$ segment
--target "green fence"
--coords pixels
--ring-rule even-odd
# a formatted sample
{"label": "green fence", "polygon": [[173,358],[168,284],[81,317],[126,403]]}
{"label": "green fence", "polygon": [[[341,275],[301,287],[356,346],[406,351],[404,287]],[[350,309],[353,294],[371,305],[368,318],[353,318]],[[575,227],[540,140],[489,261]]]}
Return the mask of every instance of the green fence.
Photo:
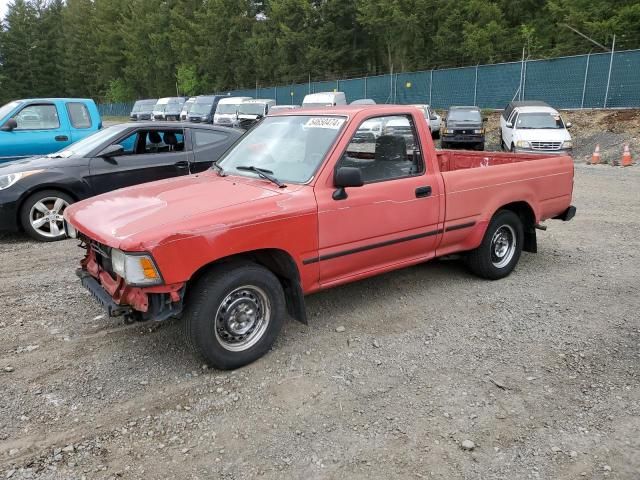
{"label": "green fence", "polygon": [[[503,108],[510,100],[543,100],[557,108],[569,109],[584,108],[617,108],[640,107],[640,49],[610,53],[599,53],[550,59],[496,64],[392,74],[270,87],[263,87],[220,92],[234,96],[248,96],[256,98],[274,98],[278,104],[301,104],[305,94],[326,91],[344,91],[349,102],[363,98],[370,98],[379,103],[409,104],[414,103],[427,103],[437,108],[445,109],[452,105],[477,105],[483,108]],[[125,104],[124,110],[120,110],[121,104],[100,105],[102,115],[127,115],[131,105]],[[126,113],[105,113],[126,111]]]}

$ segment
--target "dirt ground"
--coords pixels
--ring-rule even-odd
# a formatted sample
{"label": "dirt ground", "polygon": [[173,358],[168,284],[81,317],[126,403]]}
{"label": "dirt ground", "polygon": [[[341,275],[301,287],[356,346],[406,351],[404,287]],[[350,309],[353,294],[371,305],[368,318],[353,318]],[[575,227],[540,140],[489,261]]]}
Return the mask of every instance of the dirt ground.
{"label": "dirt ground", "polygon": [[640,234],[640,169],[577,164],[575,186],[576,218],[570,222],[548,221],[549,231],[539,233],[539,254],[524,254],[514,274],[495,283],[473,278],[457,260],[435,261],[309,296],[310,326],[288,321],[272,352],[248,367],[229,373],[209,369],[187,353],[177,322],[130,325],[105,317],[91,296],[81,288],[73,272],[83,252],[71,240],[50,244],[33,243],[18,235],[0,236],[0,479],[177,478],[479,479],[640,479]]}

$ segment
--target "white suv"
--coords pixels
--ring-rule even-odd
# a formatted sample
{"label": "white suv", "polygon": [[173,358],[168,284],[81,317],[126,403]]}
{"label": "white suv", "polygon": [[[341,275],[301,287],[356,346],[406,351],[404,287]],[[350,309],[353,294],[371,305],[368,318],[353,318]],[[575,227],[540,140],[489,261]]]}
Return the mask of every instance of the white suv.
{"label": "white suv", "polygon": [[571,154],[573,146],[572,138],[567,129],[571,127],[571,123],[565,124],[558,111],[541,101],[522,101],[509,103],[500,117],[500,135],[501,145],[504,150],[523,153]]}

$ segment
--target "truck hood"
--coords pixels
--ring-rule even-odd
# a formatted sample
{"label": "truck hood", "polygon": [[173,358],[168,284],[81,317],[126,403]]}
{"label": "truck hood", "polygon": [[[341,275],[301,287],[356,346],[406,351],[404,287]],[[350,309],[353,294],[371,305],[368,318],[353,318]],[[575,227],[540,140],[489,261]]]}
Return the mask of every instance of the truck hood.
{"label": "truck hood", "polygon": [[483,128],[483,122],[469,122],[451,121],[446,121],[447,128],[466,129],[479,129]]}
{"label": "truck hood", "polygon": [[[240,220],[248,221],[282,209],[278,202],[290,196],[291,192],[301,188],[296,186],[279,189],[261,180],[235,176],[221,177],[211,171],[200,174],[163,180],[118,190],[101,195],[73,204],[65,210],[65,218],[78,230],[93,239],[112,247],[135,251],[152,247],[172,238],[194,235],[205,230],[226,229]],[[251,208],[241,204],[252,203]]]}
{"label": "truck hood", "polygon": [[566,129],[517,129],[514,134],[514,142],[519,140],[539,142],[561,142],[571,140],[571,137],[569,133]]}

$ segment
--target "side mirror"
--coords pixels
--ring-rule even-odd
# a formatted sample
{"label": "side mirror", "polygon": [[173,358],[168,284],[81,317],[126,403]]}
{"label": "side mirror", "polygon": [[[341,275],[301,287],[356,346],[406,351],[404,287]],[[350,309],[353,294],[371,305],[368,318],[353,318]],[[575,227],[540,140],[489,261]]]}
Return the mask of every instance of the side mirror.
{"label": "side mirror", "polygon": [[360,168],[350,167],[341,167],[337,169],[334,178],[334,186],[338,188],[333,194],[333,199],[338,200],[347,199],[345,188],[350,187],[360,187],[364,185]]}
{"label": "side mirror", "polygon": [[107,159],[118,156],[124,154],[124,147],[118,144],[114,144],[107,147],[98,154],[98,157],[101,157]]}
{"label": "side mirror", "polygon": [[513,124],[511,122],[507,122],[505,126],[505,127],[510,129],[513,128]]}
{"label": "side mirror", "polygon": [[566,123],[566,128],[568,129],[572,127],[572,123],[571,122],[567,122],[569,123]]}
{"label": "side mirror", "polygon": [[5,122],[5,123],[1,128],[2,131],[12,131],[18,127],[17,121],[13,118],[12,118]]}

